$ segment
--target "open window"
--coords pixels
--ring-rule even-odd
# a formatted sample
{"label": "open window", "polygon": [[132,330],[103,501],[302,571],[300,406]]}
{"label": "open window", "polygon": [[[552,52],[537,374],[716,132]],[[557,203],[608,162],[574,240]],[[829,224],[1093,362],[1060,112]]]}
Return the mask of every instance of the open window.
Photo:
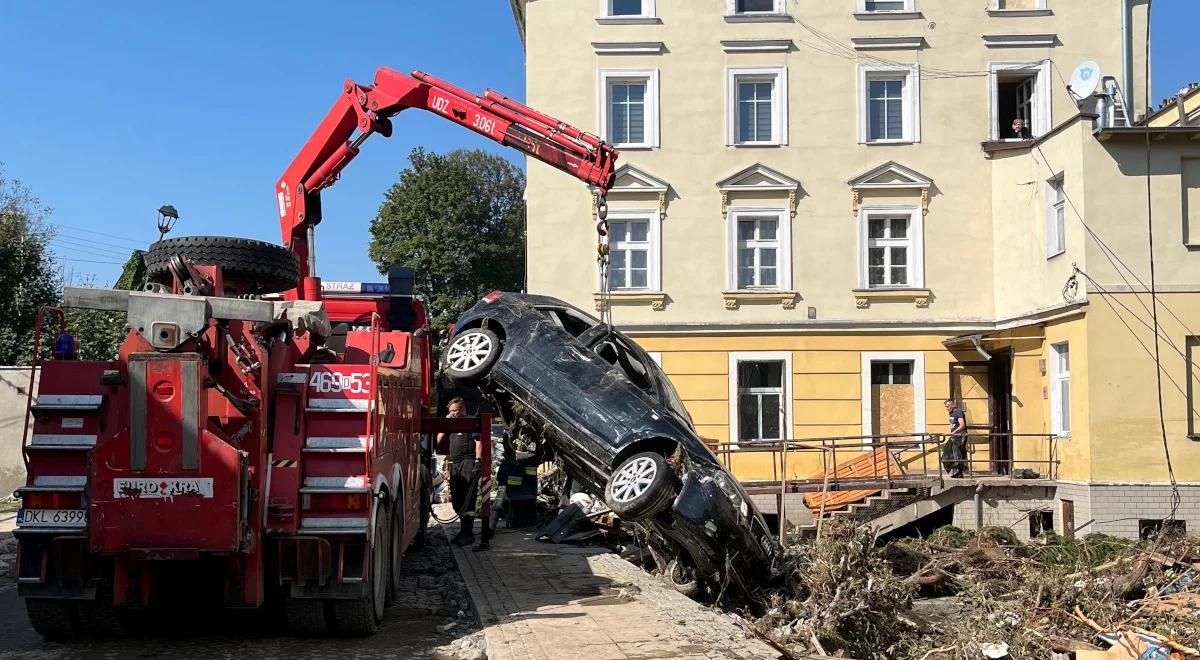
{"label": "open window", "polygon": [[579,337],[598,324],[598,320],[582,315],[570,309],[553,307],[537,308],[545,316],[550,319],[553,324],[575,337]]}
{"label": "open window", "polygon": [[[1035,139],[1049,132],[1051,122],[1049,60],[1038,62],[1006,63],[991,63],[989,76],[991,103],[989,139],[993,141]],[[1019,132],[1015,124],[1017,119],[1021,124]]]}

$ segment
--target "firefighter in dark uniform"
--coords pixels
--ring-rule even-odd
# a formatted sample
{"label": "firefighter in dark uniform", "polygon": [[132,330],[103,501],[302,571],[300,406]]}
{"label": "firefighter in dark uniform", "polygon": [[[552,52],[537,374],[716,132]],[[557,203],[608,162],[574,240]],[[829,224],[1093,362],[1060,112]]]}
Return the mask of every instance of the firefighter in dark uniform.
{"label": "firefighter in dark uniform", "polygon": [[[460,519],[460,531],[453,541],[457,545],[463,546],[472,544],[474,540],[473,528],[477,508],[480,460],[482,444],[477,435],[466,433],[444,433],[439,436],[439,444],[448,437],[448,459],[450,463],[449,484],[452,504]],[[460,396],[449,401],[447,417],[465,417],[465,402]]]}

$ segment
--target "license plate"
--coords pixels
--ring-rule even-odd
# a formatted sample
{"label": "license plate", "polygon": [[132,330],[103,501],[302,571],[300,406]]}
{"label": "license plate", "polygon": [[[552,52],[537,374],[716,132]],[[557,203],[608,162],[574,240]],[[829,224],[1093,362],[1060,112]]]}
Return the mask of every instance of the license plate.
{"label": "license plate", "polygon": [[82,527],[86,525],[86,509],[19,509],[17,513],[17,525],[21,527]]}

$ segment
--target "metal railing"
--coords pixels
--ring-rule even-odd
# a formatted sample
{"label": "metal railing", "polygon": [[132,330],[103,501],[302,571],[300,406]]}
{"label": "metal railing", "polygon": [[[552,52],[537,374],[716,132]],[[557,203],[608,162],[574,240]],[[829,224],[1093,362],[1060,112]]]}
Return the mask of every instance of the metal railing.
{"label": "metal railing", "polygon": [[[950,435],[933,433],[891,434],[741,442],[708,442],[718,459],[746,483],[749,492],[800,492],[897,488],[932,482],[945,482],[949,471],[943,456]],[[1053,480],[1057,478],[1059,462],[1056,451],[1057,436],[1050,434],[967,432],[964,457],[959,461],[964,479],[1011,476],[1019,469],[1033,469],[1039,479]],[[736,473],[735,455],[773,454],[771,468],[776,478],[767,480],[746,478]],[[793,477],[786,471],[790,459],[820,454],[820,469],[808,477]],[[866,454],[882,449],[887,456],[882,464],[873,460],[868,474],[838,474],[852,461],[861,461]],[[1008,443],[1008,457],[993,456],[992,449],[998,441]]]}

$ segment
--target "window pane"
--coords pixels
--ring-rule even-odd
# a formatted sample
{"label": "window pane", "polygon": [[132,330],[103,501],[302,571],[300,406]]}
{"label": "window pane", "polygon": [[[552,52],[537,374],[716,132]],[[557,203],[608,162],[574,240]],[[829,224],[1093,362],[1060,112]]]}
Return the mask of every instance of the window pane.
{"label": "window pane", "polygon": [[758,424],[759,420],[758,411],[758,400],[756,395],[744,394],[739,397],[738,413],[739,429],[739,440],[750,440],[757,439],[758,435]]}
{"label": "window pane", "polygon": [[626,285],[626,279],[625,275],[626,269],[626,256],[624,251],[618,250],[610,252],[610,284],[612,288],[624,288]]}
{"label": "window pane", "polygon": [[868,266],[882,266],[885,262],[885,248],[877,247],[873,247],[868,250]]}
{"label": "window pane", "polygon": [[610,242],[614,243],[618,241],[626,240],[627,230],[627,225],[623,222],[612,222],[610,225]]}
{"label": "window pane", "polygon": [[1060,430],[1064,432],[1069,432],[1071,428],[1070,393],[1070,380],[1067,379],[1060,382],[1060,420]]}
{"label": "window pane", "polygon": [[745,289],[755,285],[754,276],[754,270],[751,268],[740,268],[738,271],[737,289]]}
{"label": "window pane", "polygon": [[645,269],[631,269],[630,274],[630,288],[647,288],[647,275],[648,271]]}
{"label": "window pane", "polygon": [[1061,374],[1069,374],[1070,370],[1069,345],[1064,344],[1057,348],[1057,352],[1059,357],[1059,370]]}
{"label": "window pane", "polygon": [[892,384],[911,384],[912,380],[913,364],[910,362],[896,362],[892,364]]}
{"label": "window pane", "polygon": [[783,361],[766,361],[762,362],[750,361],[743,361],[738,363],[738,383],[739,389],[763,388],[782,388]]}
{"label": "window pane", "polygon": [[890,383],[890,363],[884,362],[871,362],[871,384],[875,385],[886,384]]}
{"label": "window pane", "polygon": [[642,14],[642,0],[610,0],[611,15],[616,16],[636,16]]}
{"label": "window pane", "polygon": [[772,137],[772,122],[771,91],[772,85],[768,83],[759,83],[758,88],[758,100],[755,105],[755,141],[770,141]]}
{"label": "window pane", "polygon": [[648,240],[648,223],[644,221],[635,222],[629,223],[629,238],[628,240],[636,242],[644,242]]}
{"label": "window pane", "polygon": [[903,11],[905,7],[904,0],[866,0],[865,7],[867,12],[884,11]]}
{"label": "window pane", "polygon": [[739,241],[748,241],[754,239],[755,222],[752,220],[740,220],[738,223],[737,232]]}
{"label": "window pane", "polygon": [[637,144],[645,141],[644,110],[645,83],[622,83],[613,83],[610,87],[610,106],[612,141],[617,144]]}
{"label": "window pane", "polygon": [[759,263],[762,268],[770,267],[772,268],[776,266],[776,250],[772,248],[759,248]]}
{"label": "window pane", "polygon": [[893,267],[890,269],[891,273],[891,280],[889,283],[893,285],[903,285],[908,284],[907,271],[907,267]]}
{"label": "window pane", "polygon": [[868,286],[876,286],[884,284],[884,272],[886,270],[882,267],[871,267],[868,273],[869,277]]}
{"label": "window pane", "polygon": [[773,12],[775,8],[774,4],[775,0],[737,0],[736,5],[736,10],[738,13],[749,12]]}
{"label": "window pane", "polygon": [[890,220],[891,238],[907,238],[908,219],[906,218],[892,218]]}
{"label": "window pane", "polygon": [[773,267],[764,267],[759,270],[759,286],[769,287],[773,286],[777,286],[776,269]]}
{"label": "window pane", "polygon": [[758,223],[758,227],[759,233],[758,238],[761,240],[776,240],[778,222],[774,220],[760,220]]}
{"label": "window pane", "polygon": [[907,248],[903,247],[890,247],[891,265],[896,266],[900,266],[907,265]]}
{"label": "window pane", "polygon": [[630,264],[632,268],[643,269],[647,268],[647,250],[629,250]]}
{"label": "window pane", "polygon": [[869,238],[883,238],[885,234],[887,226],[887,219],[881,218],[870,218],[869,221],[868,232]]}
{"label": "window pane", "polygon": [[765,394],[760,397],[760,401],[762,421],[762,439],[781,439],[780,428],[781,396],[777,394]]}

